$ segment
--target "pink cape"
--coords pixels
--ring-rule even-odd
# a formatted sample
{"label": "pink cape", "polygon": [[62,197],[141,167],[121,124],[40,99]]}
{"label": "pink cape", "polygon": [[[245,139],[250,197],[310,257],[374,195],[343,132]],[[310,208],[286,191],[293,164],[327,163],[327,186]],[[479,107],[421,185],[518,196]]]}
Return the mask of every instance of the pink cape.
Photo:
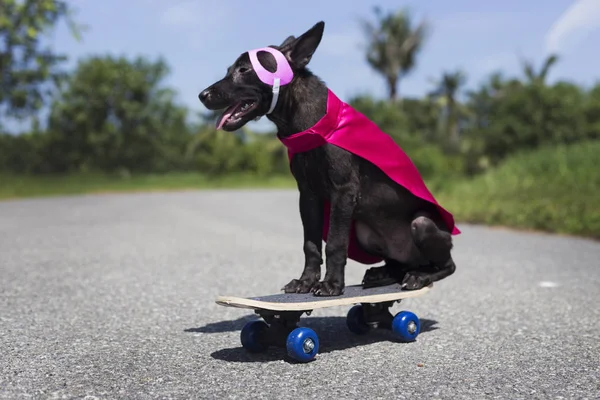
{"label": "pink cape", "polygon": [[[297,133],[285,138],[280,138],[281,142],[287,147],[290,162],[294,154],[311,150],[327,143],[340,147],[371,162],[378,167],[393,180],[407,189],[413,194],[436,205],[452,234],[456,235],[460,233],[451,214],[439,205],[426,186],[416,167],[407,155],[393,140],[389,135],[381,131],[378,126],[348,104],[341,101],[332,91],[328,90],[327,112],[314,126],[305,131]],[[382,258],[369,254],[362,250],[356,238],[353,223],[348,251],[348,258],[364,264],[372,264],[382,261]],[[330,204],[325,203],[323,239],[326,241],[329,229]]]}

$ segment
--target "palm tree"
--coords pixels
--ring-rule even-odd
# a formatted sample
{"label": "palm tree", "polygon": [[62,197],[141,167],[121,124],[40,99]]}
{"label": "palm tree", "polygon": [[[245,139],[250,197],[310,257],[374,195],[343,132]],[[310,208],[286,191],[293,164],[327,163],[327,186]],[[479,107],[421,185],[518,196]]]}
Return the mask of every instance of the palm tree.
{"label": "palm tree", "polygon": [[545,85],[550,70],[559,60],[558,55],[554,54],[550,54],[544,61],[538,73],[536,73],[535,69],[532,62],[528,60],[522,61],[524,73],[529,83]]}
{"label": "palm tree", "polygon": [[548,102],[547,86],[546,84],[550,69],[558,62],[559,58],[556,54],[550,54],[543,62],[537,73],[531,61],[522,61],[523,68],[526,79],[526,86],[529,96],[534,102],[534,115],[532,118],[535,124],[537,125],[536,130],[542,134],[545,134],[551,131],[551,123],[546,116],[553,112]]}
{"label": "palm tree", "polygon": [[434,91],[430,93],[430,96],[435,99],[441,99],[446,112],[446,122],[445,127],[446,135],[453,146],[457,146],[459,141],[458,124],[459,116],[460,112],[457,100],[458,95],[462,88],[466,83],[466,75],[461,70],[453,72],[446,72],[442,75],[442,79],[438,82]]}
{"label": "palm tree", "polygon": [[379,7],[375,7],[374,12],[377,19],[376,24],[366,20],[361,21],[367,41],[367,50],[366,59],[370,66],[384,77],[387,83],[390,100],[395,101],[398,96],[398,84],[401,78],[405,76],[414,68],[416,56],[424,41],[428,27],[427,23],[423,21],[413,28],[410,15],[406,9],[383,14]]}

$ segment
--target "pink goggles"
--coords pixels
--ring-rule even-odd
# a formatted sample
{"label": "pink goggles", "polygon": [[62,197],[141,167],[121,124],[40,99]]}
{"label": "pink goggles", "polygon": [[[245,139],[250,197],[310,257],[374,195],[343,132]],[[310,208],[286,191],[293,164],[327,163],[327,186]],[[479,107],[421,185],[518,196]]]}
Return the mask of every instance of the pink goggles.
{"label": "pink goggles", "polygon": [[[279,51],[270,47],[264,47],[248,51],[250,61],[259,79],[264,83],[273,87],[273,95],[270,108],[267,114],[270,114],[274,109],[277,103],[279,95],[279,90],[280,86],[285,85],[291,82],[294,76],[292,69],[284,55]],[[271,53],[274,57],[276,61],[276,72],[271,72],[264,68],[258,59],[257,55],[259,51],[263,51]]]}
{"label": "pink goggles", "polygon": [[[282,85],[288,84],[292,80],[294,75],[290,65],[284,55],[279,51],[270,47],[265,47],[248,51],[250,61],[259,79],[266,84],[274,86],[278,78],[279,84]],[[257,55],[261,51],[270,52],[274,57],[276,61],[276,71],[272,73],[265,69],[259,61]]]}

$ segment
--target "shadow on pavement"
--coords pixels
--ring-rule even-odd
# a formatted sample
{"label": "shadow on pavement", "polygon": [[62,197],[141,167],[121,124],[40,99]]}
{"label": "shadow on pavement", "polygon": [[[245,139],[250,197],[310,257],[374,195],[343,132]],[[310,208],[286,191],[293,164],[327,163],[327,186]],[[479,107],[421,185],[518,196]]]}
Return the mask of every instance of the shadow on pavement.
{"label": "shadow on pavement", "polygon": [[[396,341],[391,331],[383,330],[374,330],[365,335],[355,335],[347,329],[345,317],[303,317],[300,321],[299,326],[304,326],[313,329],[319,337],[320,347],[319,353],[322,354],[375,343],[383,341]],[[285,349],[279,348],[269,348],[268,352],[257,354],[250,354],[238,343],[238,347],[223,349],[213,352],[210,356],[219,360],[231,362],[264,362],[284,360],[290,362],[296,362],[285,356]],[[184,332],[199,333],[219,333],[240,331],[247,322],[258,319],[256,315],[252,314],[235,320],[221,321],[208,324],[201,327],[185,329]],[[421,330],[420,335],[437,329],[435,320],[421,319]],[[403,345],[410,345],[410,342]]]}

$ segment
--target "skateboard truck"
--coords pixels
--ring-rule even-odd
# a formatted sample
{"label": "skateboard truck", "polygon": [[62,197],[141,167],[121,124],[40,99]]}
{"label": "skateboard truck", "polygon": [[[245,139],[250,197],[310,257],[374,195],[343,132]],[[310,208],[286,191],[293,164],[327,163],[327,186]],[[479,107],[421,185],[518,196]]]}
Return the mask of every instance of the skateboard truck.
{"label": "skateboard truck", "polygon": [[394,317],[391,313],[389,309],[393,306],[394,302],[387,302],[383,303],[361,303],[361,307],[364,315],[365,323],[374,328],[387,329],[391,329],[392,323]]}
{"label": "skateboard truck", "polygon": [[277,312],[269,310],[254,310],[263,320],[250,321],[242,328],[241,337],[242,347],[251,352],[262,352],[267,350],[269,346],[285,348],[289,356],[299,362],[308,362],[315,358],[319,349],[319,342],[317,334],[311,329],[306,327],[299,327],[298,323],[303,313],[309,314],[313,310],[301,311],[293,311]]}

